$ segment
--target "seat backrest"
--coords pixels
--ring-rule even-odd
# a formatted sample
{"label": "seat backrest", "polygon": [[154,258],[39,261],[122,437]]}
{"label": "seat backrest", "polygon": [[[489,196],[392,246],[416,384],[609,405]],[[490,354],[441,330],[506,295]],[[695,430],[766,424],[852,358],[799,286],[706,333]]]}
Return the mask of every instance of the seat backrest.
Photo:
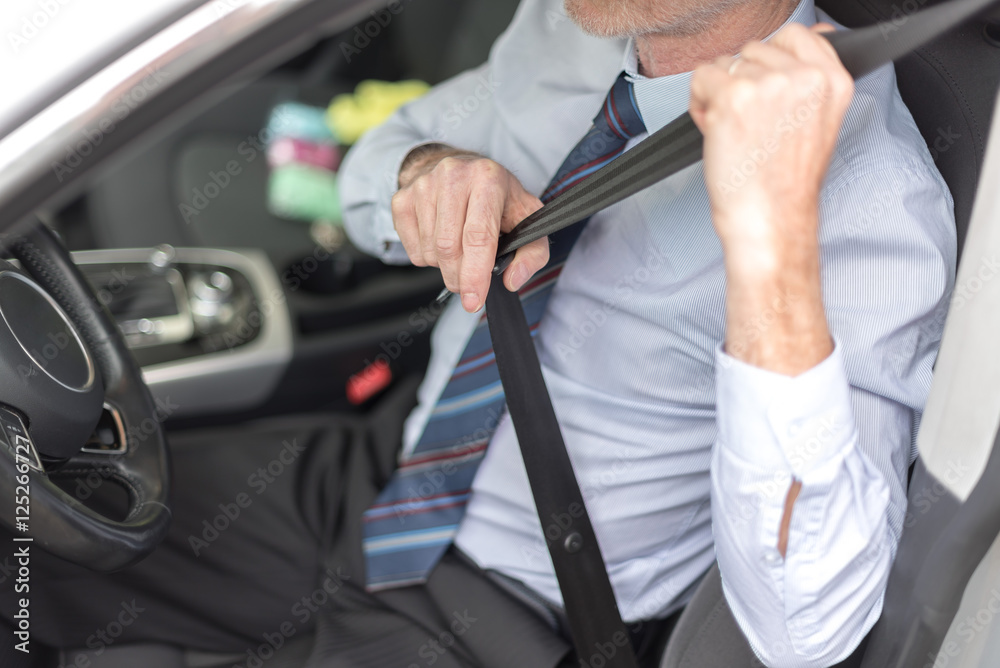
{"label": "seat backrest", "polygon": [[[971,213],[987,141],[987,135],[1000,82],[1000,22],[990,24],[986,19],[971,22],[897,62],[896,69],[899,89],[930,149],[932,155],[954,198],[959,250],[961,254]],[[906,2],[895,0],[818,0],[817,5],[839,22],[850,27],[869,25],[879,21],[889,21],[896,26],[902,25],[909,14],[929,4],[926,0]]]}

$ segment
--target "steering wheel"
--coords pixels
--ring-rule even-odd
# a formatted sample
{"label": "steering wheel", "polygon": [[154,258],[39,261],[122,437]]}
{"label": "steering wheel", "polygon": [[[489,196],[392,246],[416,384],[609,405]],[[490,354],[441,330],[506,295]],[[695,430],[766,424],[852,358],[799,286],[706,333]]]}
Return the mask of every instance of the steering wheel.
{"label": "steering wheel", "polygon": [[[7,237],[4,242],[22,267],[0,260],[0,523],[16,536],[32,538],[35,544],[55,555],[95,571],[108,572],[123,568],[147,556],[164,538],[170,524],[168,450],[152,396],[113,319],[95,295],[63,245],[48,228],[37,222],[24,235]],[[89,508],[55,484],[56,479],[93,475],[122,484],[129,494],[129,511],[121,522]],[[108,436],[101,447],[84,447],[95,430]]]}

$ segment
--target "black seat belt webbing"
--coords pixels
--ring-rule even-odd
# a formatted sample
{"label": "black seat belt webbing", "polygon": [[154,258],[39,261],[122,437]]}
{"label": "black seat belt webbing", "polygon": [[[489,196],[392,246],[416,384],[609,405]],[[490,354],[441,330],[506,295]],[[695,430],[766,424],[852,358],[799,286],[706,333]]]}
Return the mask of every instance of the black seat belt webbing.
{"label": "black seat belt webbing", "polygon": [[[703,138],[687,112],[581,183],[533,213],[499,241],[498,258],[486,304],[496,361],[536,507],[562,595],[577,655],[583,666],[590,666],[592,658],[611,668],[635,668],[637,664],[595,534],[541,373],[541,368],[518,294],[507,291],[502,282],[502,271],[516,249],[588,217],[701,160]],[[851,32],[834,33],[827,35],[848,71],[856,78],[909,52],[987,8],[997,4],[1000,0],[952,0],[907,17],[901,25],[881,24]]]}
{"label": "black seat belt webbing", "polygon": [[519,443],[529,482],[559,584],[578,656],[590,666],[589,657],[597,652],[610,668],[628,668],[636,665],[628,634],[620,616],[602,556],[546,388],[519,295],[504,288],[501,274],[493,277],[487,300],[487,318],[494,344],[495,359],[505,390],[505,399]]}

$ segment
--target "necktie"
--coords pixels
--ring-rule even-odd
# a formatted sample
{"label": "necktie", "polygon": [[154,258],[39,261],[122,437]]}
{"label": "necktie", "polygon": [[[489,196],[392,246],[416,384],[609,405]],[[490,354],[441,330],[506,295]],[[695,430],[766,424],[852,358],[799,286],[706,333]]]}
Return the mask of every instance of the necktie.
{"label": "necktie", "polygon": [[[372,591],[422,583],[452,542],[465,511],[474,477],[504,408],[504,393],[495,364],[489,330],[483,317],[473,333],[415,448],[404,458],[387,486],[363,516],[363,547],[366,563],[366,585]],[[646,131],[630,83],[623,72],[616,80],[588,132],[571,151],[540,198],[548,202],[578,184],[621,154],[630,138]],[[561,230],[550,238],[550,262],[518,292],[531,333],[535,334],[555,282],[571,249],[585,225],[586,219]]]}

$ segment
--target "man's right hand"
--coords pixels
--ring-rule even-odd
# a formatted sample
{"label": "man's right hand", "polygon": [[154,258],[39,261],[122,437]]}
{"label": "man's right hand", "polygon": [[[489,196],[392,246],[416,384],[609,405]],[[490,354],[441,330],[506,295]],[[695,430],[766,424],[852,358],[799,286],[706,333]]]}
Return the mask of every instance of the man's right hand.
{"label": "man's right hand", "polygon": [[[413,265],[440,267],[447,290],[461,295],[463,308],[470,312],[478,311],[484,304],[491,280],[500,233],[509,231],[526,217],[542,206],[541,200],[526,191],[515,177],[498,163],[476,154],[439,144],[416,148],[404,161],[399,177],[399,189],[392,199],[392,213],[395,228]],[[511,292],[520,289],[549,259],[548,238],[543,238],[519,248],[504,275],[504,284]]]}

